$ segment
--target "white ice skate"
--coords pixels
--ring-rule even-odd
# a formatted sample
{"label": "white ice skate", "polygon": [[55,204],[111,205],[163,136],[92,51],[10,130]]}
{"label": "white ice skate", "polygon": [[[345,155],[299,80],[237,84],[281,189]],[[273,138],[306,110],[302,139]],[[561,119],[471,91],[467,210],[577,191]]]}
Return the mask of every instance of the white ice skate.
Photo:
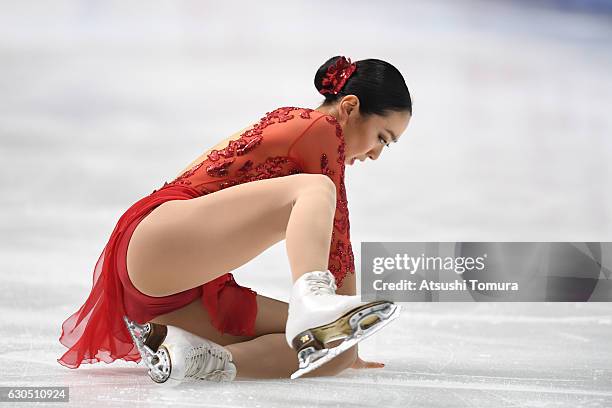
{"label": "white ice skate", "polygon": [[145,364],[149,369],[148,373],[152,380],[158,383],[163,383],[170,379],[178,381],[190,380],[231,381],[236,377],[236,368],[233,362],[231,352],[220,345],[174,326],[168,326],[151,323],[140,325],[124,317],[125,322]]}
{"label": "white ice skate", "polygon": [[[388,301],[361,302],[359,296],[338,295],[334,292],[337,288],[334,277],[329,270],[308,272],[295,281],[290,298],[286,331],[286,342],[298,352],[299,369],[291,375],[292,380],[317,368],[364,339],[370,336],[399,316],[400,306]],[[343,341],[334,347],[328,347],[327,343],[341,339]]]}

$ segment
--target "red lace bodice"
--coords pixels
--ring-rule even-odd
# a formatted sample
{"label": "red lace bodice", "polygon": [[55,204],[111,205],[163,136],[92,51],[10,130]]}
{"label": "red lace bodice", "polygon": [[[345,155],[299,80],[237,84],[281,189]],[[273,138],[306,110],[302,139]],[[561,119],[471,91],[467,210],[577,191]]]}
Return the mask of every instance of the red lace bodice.
{"label": "red lace bodice", "polygon": [[324,174],[331,178],[337,189],[337,202],[329,256],[328,268],[336,278],[337,287],[341,287],[345,274],[355,272],[354,260],[350,238],[349,215],[344,181],[345,163],[345,145],[343,132],[341,126],[333,116],[309,108],[281,107],[265,115],[253,128],[246,131],[237,139],[232,141],[223,149],[211,151],[204,160],[182,174],[170,183],[166,182],[161,188],[171,185],[182,184],[195,188],[204,195],[232,186],[256,180],[266,179],[300,173]]}

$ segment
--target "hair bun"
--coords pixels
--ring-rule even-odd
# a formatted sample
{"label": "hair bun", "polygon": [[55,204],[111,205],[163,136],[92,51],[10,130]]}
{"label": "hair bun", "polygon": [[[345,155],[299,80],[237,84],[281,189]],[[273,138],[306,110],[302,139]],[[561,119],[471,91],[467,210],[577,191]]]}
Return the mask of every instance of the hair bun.
{"label": "hair bun", "polygon": [[383,60],[370,58],[361,60],[351,63],[349,59],[342,56],[333,56],[317,69],[314,79],[314,84],[318,92],[325,97],[321,104],[334,105],[346,95],[353,95],[359,99],[359,111],[363,116],[374,114],[385,116],[392,111],[409,112],[412,116],[412,101],[410,93],[403,77],[399,70],[391,64]]}
{"label": "hair bun", "polygon": [[327,60],[316,72],[314,82],[315,86],[320,94],[324,95],[329,94],[336,95],[342,88],[348,79],[356,69],[356,63],[351,63],[350,59],[343,56],[336,56]]}

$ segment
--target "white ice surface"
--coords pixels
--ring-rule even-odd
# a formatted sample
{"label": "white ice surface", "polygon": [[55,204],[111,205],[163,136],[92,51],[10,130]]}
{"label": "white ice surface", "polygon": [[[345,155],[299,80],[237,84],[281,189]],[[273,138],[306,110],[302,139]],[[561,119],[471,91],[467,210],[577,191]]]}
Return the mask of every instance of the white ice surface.
{"label": "white ice surface", "polygon": [[[258,3],[181,1],[159,2],[21,1],[0,4],[0,285],[0,385],[70,385],[71,406],[184,406],[309,407],[313,406],[444,407],[612,407],[612,304],[555,304],[405,304],[401,318],[359,347],[365,359],[386,362],[386,368],[366,371],[348,370],[336,377],[294,380],[242,380],[229,384],[191,384],[172,389],[151,383],[142,367],[132,363],[95,364],[70,371],[55,361],[66,349],[57,341],[61,322],[80,306],[90,289],[93,266],[118,217],[129,205],[174,176],[203,151],[277,106],[317,106],[321,99],[311,83],[316,68],[332,55],[386,59],[401,70],[413,94],[415,115],[401,142],[384,151],[380,160],[346,168],[352,239],[359,270],[359,241],[612,241],[612,23],[610,15],[528,6],[532,2],[440,1],[415,2],[309,1]],[[237,282],[285,302],[291,281],[283,242],[235,272]]]}

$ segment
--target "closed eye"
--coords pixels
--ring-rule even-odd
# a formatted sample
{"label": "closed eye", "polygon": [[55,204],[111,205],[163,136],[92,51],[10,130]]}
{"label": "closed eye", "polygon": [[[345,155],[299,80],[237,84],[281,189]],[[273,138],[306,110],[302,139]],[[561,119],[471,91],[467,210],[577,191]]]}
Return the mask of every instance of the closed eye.
{"label": "closed eye", "polygon": [[379,140],[381,140],[383,144],[385,144],[386,147],[389,147],[389,143],[381,136],[379,136]]}

